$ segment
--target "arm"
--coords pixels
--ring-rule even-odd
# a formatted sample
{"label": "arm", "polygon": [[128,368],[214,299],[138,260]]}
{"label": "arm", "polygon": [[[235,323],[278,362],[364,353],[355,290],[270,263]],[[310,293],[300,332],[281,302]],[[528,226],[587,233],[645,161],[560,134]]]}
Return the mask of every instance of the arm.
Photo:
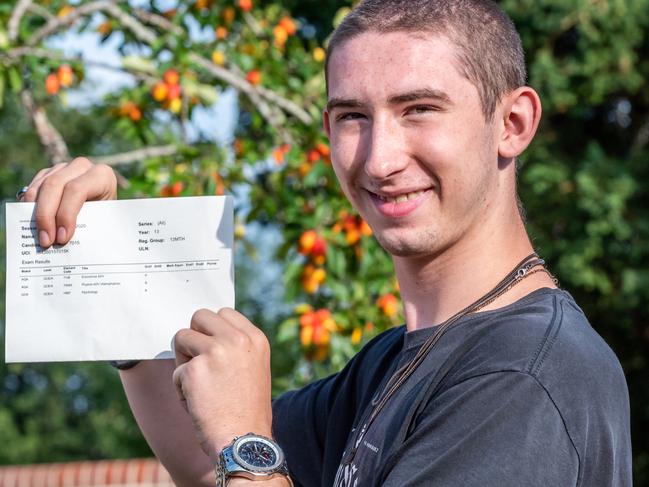
{"label": "arm", "polygon": [[[142,362],[132,369],[119,372],[132,411],[143,434],[157,457],[169,472],[177,486],[196,486],[214,487],[214,468],[215,456],[211,459],[203,451],[199,445],[192,420],[186,410],[182,407],[173,384],[172,375],[175,369],[175,363],[171,360],[154,360]],[[287,487],[289,482],[280,478],[264,482],[233,478],[227,487]]]}
{"label": "arm", "polygon": [[209,458],[201,449],[198,443],[190,416],[181,405],[172,382],[172,375],[175,368],[174,360],[152,360],[142,362],[133,368],[125,371],[120,371],[120,377],[132,411],[140,429],[156,456],[169,472],[176,485],[181,486],[199,485],[214,486],[214,467]]}
{"label": "arm", "polygon": [[[215,461],[220,451],[234,436],[252,431],[269,437],[271,428],[270,375],[268,342],[262,332],[233,310],[224,312],[232,319],[217,319],[214,330],[214,312],[198,312],[192,320],[193,330],[187,329],[176,337],[176,361],[146,361],[128,371],[121,372],[121,378],[130,404],[139,425],[151,447],[179,486],[213,485]],[[69,163],[62,163],[37,173],[21,201],[36,202],[36,220],[40,244],[46,248],[55,243],[65,245],[73,236],[79,211],[85,201],[116,199],[116,176],[109,166],[92,164],[87,158],[77,158]],[[254,482],[255,487],[287,485],[284,478],[265,482]],[[218,341],[230,355],[218,353],[219,347],[214,347],[215,330],[223,336]],[[244,486],[253,483],[245,479],[232,479],[230,486]],[[250,359],[242,363],[239,359],[246,356]],[[210,319],[195,319],[207,315]],[[233,364],[241,365],[238,370]]]}

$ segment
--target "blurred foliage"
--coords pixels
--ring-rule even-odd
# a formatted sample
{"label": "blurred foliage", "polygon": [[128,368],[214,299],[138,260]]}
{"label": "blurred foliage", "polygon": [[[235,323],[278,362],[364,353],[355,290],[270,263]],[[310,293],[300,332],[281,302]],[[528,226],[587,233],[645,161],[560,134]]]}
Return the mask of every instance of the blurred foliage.
{"label": "blurred foliage", "polygon": [[[124,3],[117,5],[156,35],[147,40],[124,24],[124,19],[99,11],[64,26],[59,32],[93,33],[119,43],[123,71],[132,75],[132,84],[116,89],[88,108],[66,106],[68,92],[83,89],[90,63],[57,56],[47,42],[50,34],[32,44],[31,37],[48,23],[44,11],[62,22],[90,1],[71,4],[58,0],[45,0],[24,14],[15,39],[8,38],[8,24],[16,2],[0,4],[0,84],[4,103],[0,116],[0,189],[6,199],[47,161],[19,101],[19,91],[28,87],[68,143],[71,154],[106,155],[137,148],[174,144],[175,155],[145,159],[116,168],[130,184],[120,190],[120,197],[167,196],[234,193],[237,201],[237,306],[265,330],[273,343],[274,391],[278,393],[339,369],[370,337],[402,321],[398,307],[398,290],[389,260],[341,194],[330,164],[328,146],[320,128],[320,113],[324,102],[323,49],[334,19],[342,17],[350,1],[180,1],[164,12],[152,1],[144,10],[168,23],[145,21]],[[528,227],[534,243],[564,287],[574,295],[595,327],[621,358],[631,392],[635,485],[649,485],[649,417],[646,356],[649,348],[649,215],[647,162],[649,149],[649,0],[502,0],[523,38],[529,66],[529,83],[539,91],[545,110],[538,136],[520,161],[519,190],[528,215]],[[114,371],[101,364],[0,365],[0,439],[13,447],[0,450],[0,463],[142,455],[149,451],[134,426]],[[232,140],[221,146],[205,133],[193,139],[186,134],[198,106],[209,106],[232,84],[239,90],[237,126]],[[259,266],[279,266],[275,280],[260,286]],[[253,258],[269,246],[275,249],[272,258]],[[47,51],[16,54],[16,49],[30,46]],[[270,297],[284,293],[285,304],[273,303]]]}

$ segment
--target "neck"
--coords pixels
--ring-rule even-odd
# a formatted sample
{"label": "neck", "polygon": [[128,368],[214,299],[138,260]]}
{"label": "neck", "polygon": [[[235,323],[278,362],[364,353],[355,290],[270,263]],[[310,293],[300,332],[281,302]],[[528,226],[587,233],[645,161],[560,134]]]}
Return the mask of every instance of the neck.
{"label": "neck", "polygon": [[[437,325],[486,294],[524,258],[534,252],[520,217],[516,214],[507,226],[493,226],[481,225],[481,228],[501,228],[500,232],[477,231],[474,235],[466,236],[442,252],[431,257],[393,257],[400,288],[408,331]],[[512,303],[533,291],[542,287],[555,287],[551,278],[545,273],[538,273],[531,276],[501,296],[483,310],[495,309]]]}

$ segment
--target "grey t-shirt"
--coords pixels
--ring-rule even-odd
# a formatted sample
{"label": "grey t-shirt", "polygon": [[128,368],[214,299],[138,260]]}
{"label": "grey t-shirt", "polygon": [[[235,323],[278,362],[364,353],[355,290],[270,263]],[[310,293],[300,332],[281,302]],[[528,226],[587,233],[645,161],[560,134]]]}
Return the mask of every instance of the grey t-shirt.
{"label": "grey t-shirt", "polygon": [[273,433],[285,452],[291,474],[297,486],[460,486],[501,487],[540,486],[631,487],[631,454],[628,389],[617,357],[590,325],[568,292],[543,288],[532,293],[512,305],[496,310],[466,316],[449,329],[406,383],[402,385],[363,435],[359,436],[376,399],[394,370],[412,358],[434,328],[406,333],[404,326],[386,331],[367,344],[341,372],[297,390],[283,394],[273,402]]}

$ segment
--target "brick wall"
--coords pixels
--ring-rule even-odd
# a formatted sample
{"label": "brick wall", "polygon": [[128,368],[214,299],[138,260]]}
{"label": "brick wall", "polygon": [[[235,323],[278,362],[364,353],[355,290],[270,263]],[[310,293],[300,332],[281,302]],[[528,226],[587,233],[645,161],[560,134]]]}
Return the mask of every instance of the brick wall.
{"label": "brick wall", "polygon": [[168,473],[156,459],[133,459],[126,460],[87,461],[79,462],[26,465],[0,467],[0,487],[87,487],[110,486],[133,487],[175,487]]}

